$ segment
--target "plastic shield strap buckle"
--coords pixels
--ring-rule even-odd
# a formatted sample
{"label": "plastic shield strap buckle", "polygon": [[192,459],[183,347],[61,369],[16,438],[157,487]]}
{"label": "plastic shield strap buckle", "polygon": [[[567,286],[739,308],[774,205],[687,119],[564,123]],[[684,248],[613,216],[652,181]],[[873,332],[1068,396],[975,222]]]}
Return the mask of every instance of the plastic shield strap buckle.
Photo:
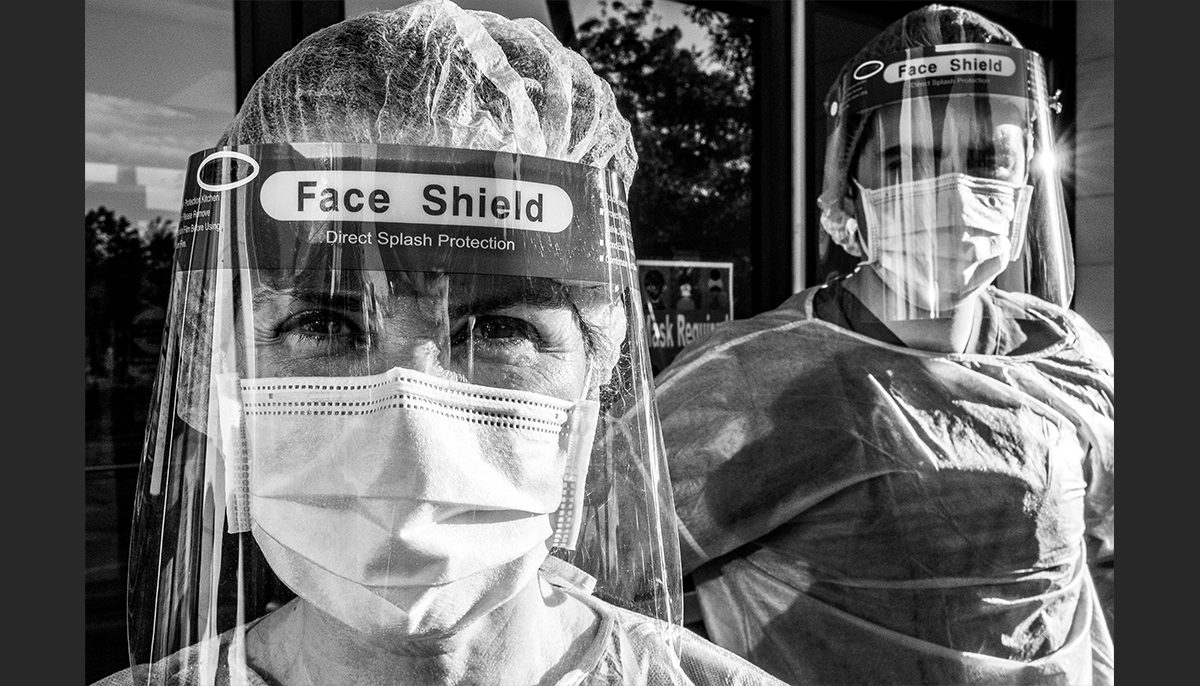
{"label": "plastic shield strap buckle", "polygon": [[250,531],[249,472],[242,408],[240,400],[239,381],[235,374],[226,372],[215,376],[218,400],[219,435],[218,439],[225,465],[225,501],[228,532],[234,534]]}
{"label": "plastic shield strap buckle", "polygon": [[582,519],[584,502],[583,491],[588,470],[599,414],[599,402],[594,400],[582,400],[577,403],[564,430],[564,438],[567,442],[562,494],[559,506],[554,515],[554,532],[550,542],[552,547],[574,550],[578,537]]}

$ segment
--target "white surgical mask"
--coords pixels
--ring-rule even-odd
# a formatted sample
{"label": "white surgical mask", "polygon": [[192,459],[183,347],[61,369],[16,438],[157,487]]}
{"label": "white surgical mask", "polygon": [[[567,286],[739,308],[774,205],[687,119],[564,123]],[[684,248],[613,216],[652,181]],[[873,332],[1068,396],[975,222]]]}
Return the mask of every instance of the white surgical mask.
{"label": "white surgical mask", "polygon": [[572,402],[533,393],[452,382],[398,367],[380,375],[348,378],[300,377],[241,380],[240,393],[247,461],[245,493],[231,498],[248,504],[250,529],[276,575],[302,598],[359,631],[400,630],[411,635],[455,630],[507,601],[531,581],[552,543],[570,547],[577,532],[581,501],[576,490],[586,471],[599,406],[594,401]]}
{"label": "white surgical mask", "polygon": [[914,306],[930,312],[951,308],[990,284],[1020,252],[1032,188],[958,173],[949,174],[867,190],[855,181],[861,197],[866,237],[864,265],[872,265],[885,283]]}

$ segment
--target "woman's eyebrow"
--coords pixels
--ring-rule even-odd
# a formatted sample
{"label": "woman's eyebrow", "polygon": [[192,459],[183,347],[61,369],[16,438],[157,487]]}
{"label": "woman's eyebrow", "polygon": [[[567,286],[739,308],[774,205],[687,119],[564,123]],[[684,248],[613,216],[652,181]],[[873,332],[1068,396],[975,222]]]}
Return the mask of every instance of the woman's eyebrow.
{"label": "woman's eyebrow", "polygon": [[571,307],[571,300],[565,287],[555,282],[535,281],[530,283],[523,283],[498,292],[492,291],[459,301],[449,306],[448,315],[453,320],[473,312],[486,312],[500,310],[520,305],[559,309]]}
{"label": "woman's eyebrow", "polygon": [[[471,314],[492,312],[522,305],[550,309],[575,309],[567,287],[562,284],[548,280],[535,280],[497,289],[481,289],[478,293],[456,298],[452,290],[445,314],[452,320]],[[301,286],[277,287],[264,285],[256,288],[252,298],[253,306],[256,311],[284,303],[289,305],[299,303],[346,311],[356,311],[362,309],[369,295],[359,290],[328,291]],[[461,296],[465,295],[464,289],[457,292]]]}
{"label": "woman's eyebrow", "polygon": [[255,310],[276,303],[281,299],[285,299],[289,302],[298,302],[316,304],[333,309],[361,309],[364,298],[362,291],[350,292],[346,291],[332,292],[303,288],[288,288],[278,289],[270,287],[264,287],[255,290],[252,299]]}

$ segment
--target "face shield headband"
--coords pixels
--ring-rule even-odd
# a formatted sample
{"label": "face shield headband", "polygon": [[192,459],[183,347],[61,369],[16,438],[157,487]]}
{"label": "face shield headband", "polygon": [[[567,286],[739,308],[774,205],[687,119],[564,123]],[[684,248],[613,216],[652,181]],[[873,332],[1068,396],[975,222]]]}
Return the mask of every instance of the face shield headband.
{"label": "face shield headband", "polygon": [[[402,627],[412,633],[453,628],[511,597],[497,580],[527,578],[550,553],[582,570],[579,583],[607,600],[679,624],[681,598],[673,509],[657,418],[650,409],[650,379],[625,197],[626,181],[612,170],[512,153],[391,145],[313,143],[239,146],[201,151],[189,159],[170,310],[138,498],[132,566],[140,580],[131,599],[131,654],[141,663],[263,614],[279,595],[299,594],[354,628]],[[362,503],[341,511],[337,503]]]}
{"label": "face shield headband", "polygon": [[[846,248],[875,264],[883,248],[878,234],[889,235],[911,252],[934,221],[954,215],[977,219],[998,209],[1007,209],[1003,228],[990,219],[969,239],[981,246],[980,237],[1004,232],[1006,245],[988,245],[989,267],[964,263],[962,273],[976,271],[975,286],[992,281],[1002,289],[1029,293],[1062,305],[1069,303],[1073,284],[1073,265],[1069,231],[1049,118],[1053,108],[1047,98],[1043,63],[1038,53],[1006,45],[962,43],[914,48],[861,63],[843,78],[837,98],[829,104],[832,129],[826,160],[822,224]],[[951,250],[944,239],[937,245],[927,241],[921,261],[929,262]],[[929,264],[922,266],[924,281],[932,281]]]}

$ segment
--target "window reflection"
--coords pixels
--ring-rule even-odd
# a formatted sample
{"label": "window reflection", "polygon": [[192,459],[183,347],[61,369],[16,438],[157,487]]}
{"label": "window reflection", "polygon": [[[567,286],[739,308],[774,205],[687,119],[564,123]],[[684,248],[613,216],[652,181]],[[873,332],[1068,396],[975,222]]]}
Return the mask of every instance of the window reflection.
{"label": "window reflection", "polygon": [[[628,200],[638,259],[731,262],[735,293],[750,294],[753,199],[751,159],[755,133],[751,118],[755,83],[752,55],[753,17],[714,10],[702,5],[666,0],[463,0],[457,4],[466,9],[491,11],[511,18],[530,17],[545,24],[562,41],[579,52],[612,87],[623,114],[631,123],[640,166]],[[345,0],[346,17],[394,6],[374,0]],[[737,318],[753,315],[748,296],[730,303]]]}
{"label": "window reflection", "polygon": [[182,198],[184,171],[189,154],[213,145],[235,109],[233,7],[231,0],[88,0],[85,4],[85,121],[84,206],[86,247],[85,544],[86,680],[91,682],[126,666],[125,583],[133,495],[170,276],[170,261]]}

